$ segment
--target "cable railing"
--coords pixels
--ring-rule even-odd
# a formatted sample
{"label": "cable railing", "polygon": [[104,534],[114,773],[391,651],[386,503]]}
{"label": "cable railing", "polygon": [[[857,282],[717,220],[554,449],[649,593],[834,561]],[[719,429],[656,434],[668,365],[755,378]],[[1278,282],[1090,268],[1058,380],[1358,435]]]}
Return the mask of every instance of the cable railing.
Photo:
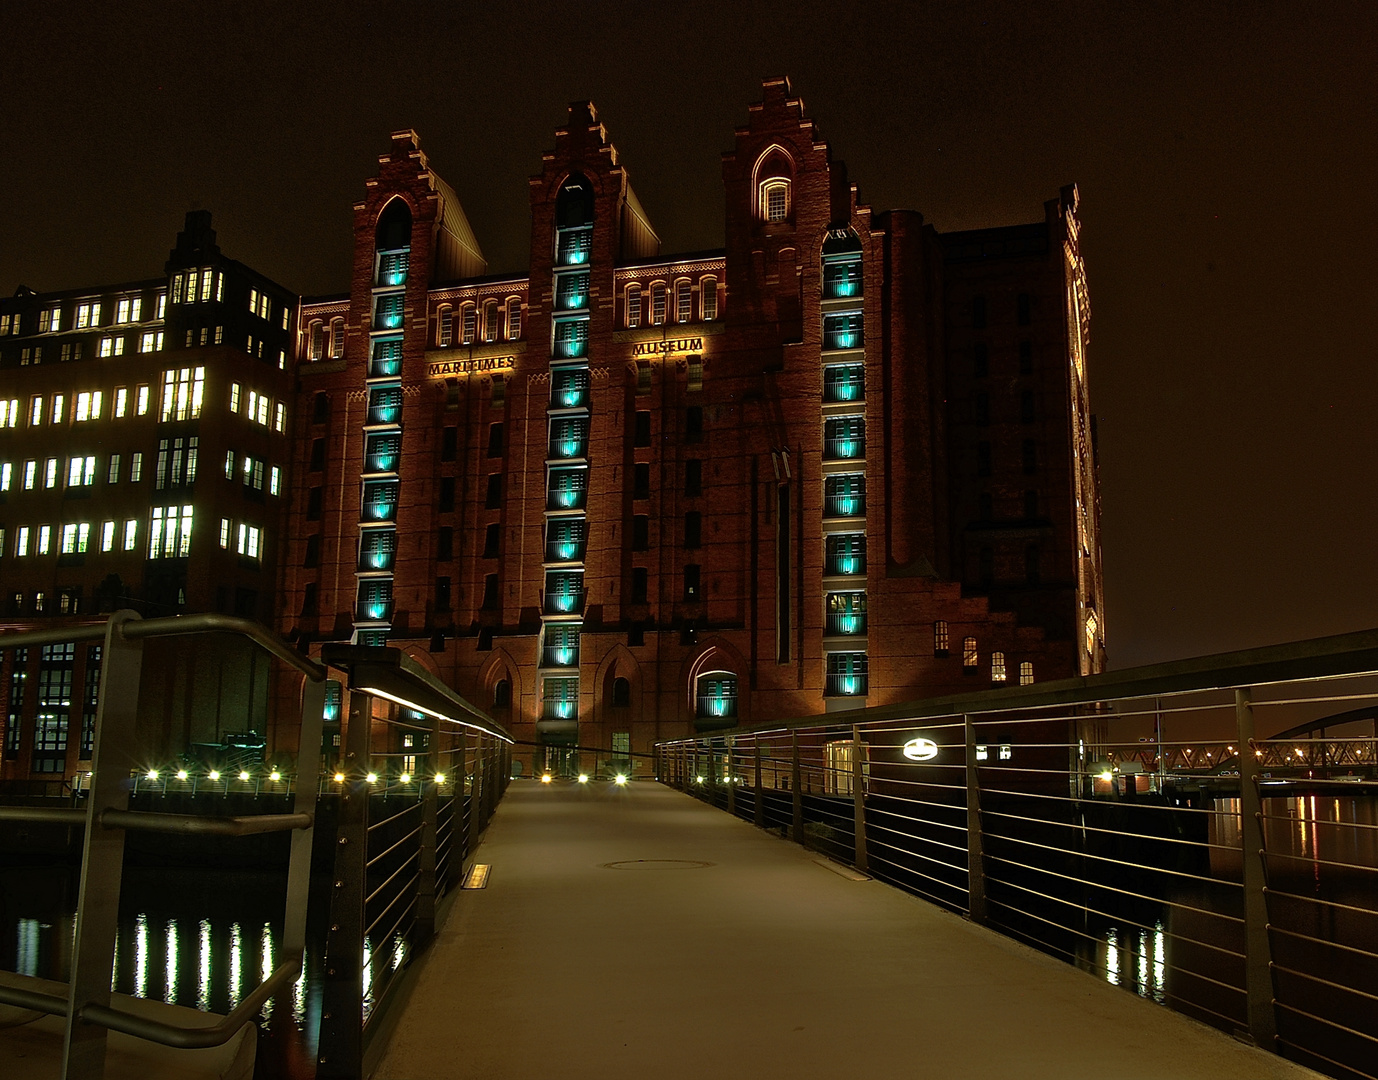
{"label": "cable railing", "polygon": [[[816,717],[760,728],[741,727],[658,744],[657,773],[664,783],[1163,1004],[1343,1080],[1373,1080],[1378,1052],[1378,706],[1378,631],[1127,671]],[[1255,728],[1282,732],[1277,738],[1257,738]]]}

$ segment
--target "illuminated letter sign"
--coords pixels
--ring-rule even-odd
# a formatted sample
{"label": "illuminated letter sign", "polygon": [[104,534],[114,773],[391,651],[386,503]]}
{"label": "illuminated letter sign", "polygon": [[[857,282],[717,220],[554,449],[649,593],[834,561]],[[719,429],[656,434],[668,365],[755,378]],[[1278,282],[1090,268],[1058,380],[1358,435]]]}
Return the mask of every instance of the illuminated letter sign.
{"label": "illuminated letter sign", "polygon": [[703,352],[703,337],[694,337],[672,340],[640,342],[633,345],[633,356],[638,358],[684,352],[686,353]]}
{"label": "illuminated letter sign", "polygon": [[914,761],[926,761],[934,759],[938,755],[939,747],[932,739],[919,737],[910,740],[904,744],[902,751],[905,758]]}
{"label": "illuminated letter sign", "polygon": [[486,371],[500,371],[512,369],[516,360],[514,355],[429,363],[428,368],[428,375],[435,378]]}

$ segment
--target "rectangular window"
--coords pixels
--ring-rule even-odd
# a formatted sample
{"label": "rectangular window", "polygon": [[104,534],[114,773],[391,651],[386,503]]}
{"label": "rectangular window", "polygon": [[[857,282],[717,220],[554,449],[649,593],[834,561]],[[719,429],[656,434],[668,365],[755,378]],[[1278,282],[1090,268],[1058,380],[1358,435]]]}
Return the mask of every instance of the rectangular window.
{"label": "rectangular window", "polygon": [[641,320],[641,311],[642,301],[640,288],[636,286],[630,286],[626,295],[626,325],[630,328],[639,327]]}
{"label": "rectangular window", "polygon": [[84,329],[96,326],[99,322],[101,309],[101,305],[99,301],[78,304],[76,308],[75,329]]}
{"label": "rectangular window", "polygon": [[636,551],[644,551],[649,550],[649,515],[634,515],[632,522],[632,539],[631,550]]}
{"label": "rectangular window", "polygon": [[18,426],[19,418],[19,399],[0,399],[0,428],[13,428]]}
{"label": "rectangular window", "polygon": [[1034,681],[1033,663],[1029,661],[1024,661],[1020,663],[1019,672],[1019,685],[1031,685]]}
{"label": "rectangular window", "polygon": [[702,356],[692,355],[687,358],[687,370],[686,389],[690,391],[700,391],[703,387],[704,366]]}
{"label": "rectangular window", "polygon": [[132,551],[136,549],[137,543],[137,528],[138,522],[134,519],[128,519],[124,522],[123,539],[123,549],[126,551]]}
{"label": "rectangular window", "polygon": [[495,558],[499,557],[501,530],[500,524],[492,523],[485,526],[485,536],[482,557],[487,558]]}
{"label": "rectangular window", "polygon": [[825,476],[825,485],[824,516],[833,518],[842,517],[857,517],[865,514],[865,474],[854,473],[852,474],[832,474]]}
{"label": "rectangular window", "polygon": [[193,507],[189,505],[165,507],[155,507],[152,511],[149,544],[149,558],[186,557],[189,553],[193,523]]}
{"label": "rectangular window", "polygon": [[651,413],[647,411],[637,411],[634,415],[634,428],[633,445],[639,447],[648,447],[651,442]]}
{"label": "rectangular window", "polygon": [[700,283],[701,297],[701,309],[703,321],[714,321],[717,316],[717,281],[712,278],[706,278]]}
{"label": "rectangular window", "polygon": [[658,326],[664,324],[666,316],[667,297],[665,284],[657,283],[652,286],[652,324]]}
{"label": "rectangular window", "polygon": [[845,416],[826,419],[824,424],[823,461],[836,461],[860,459],[865,458],[865,422],[863,416]]}
{"label": "rectangular window", "polygon": [[690,284],[686,282],[681,282],[676,285],[676,314],[677,322],[684,323],[689,322],[692,317],[692,293]]}
{"label": "rectangular window", "polygon": [[683,569],[684,601],[693,602],[701,600],[701,566],[697,564],[686,564]]}
{"label": "rectangular window", "polygon": [[865,696],[868,692],[869,667],[867,654],[863,652],[831,652],[826,654],[826,667],[825,696]]}
{"label": "rectangular window", "polygon": [[946,620],[939,620],[934,622],[934,656],[941,658],[949,655],[949,626]]}
{"label": "rectangular window", "polygon": [[103,553],[112,551],[114,546],[115,530],[115,521],[106,521],[102,523],[100,549]]}
{"label": "rectangular window", "polygon": [[991,653],[991,679],[992,683],[1004,683],[1007,679],[1005,656],[1003,652],[996,651]]}
{"label": "rectangular window", "polygon": [[831,576],[854,576],[866,574],[866,536],[862,533],[829,533],[826,538],[825,549],[825,574]]}
{"label": "rectangular window", "polygon": [[136,415],[141,416],[146,415],[149,410],[149,386],[146,384],[142,384],[137,387],[136,394]]}
{"label": "rectangular window", "polygon": [[110,455],[107,471],[107,484],[115,484],[119,482],[121,461],[121,455],[117,453]]}
{"label": "rectangular window", "polygon": [[649,499],[650,487],[650,465],[646,463],[635,463],[633,473],[633,499]]}
{"label": "rectangular window", "polygon": [[51,547],[51,526],[47,525],[42,525],[38,527],[37,540],[37,554],[41,556],[49,554]]}
{"label": "rectangular window", "polygon": [[636,604],[647,604],[648,586],[648,569],[644,567],[633,567],[631,603]]}
{"label": "rectangular window", "polygon": [[15,551],[16,557],[26,557],[29,553],[30,527],[26,526],[22,526],[17,530]]}
{"label": "rectangular window", "polygon": [[139,341],[139,353],[149,353],[163,350],[164,331],[149,331],[141,334]]}
{"label": "rectangular window", "polygon": [[43,421],[43,414],[44,398],[40,395],[31,397],[29,422],[30,426],[40,426]]}
{"label": "rectangular window", "polygon": [[141,321],[140,320],[142,302],[140,296],[131,298],[124,298],[117,301],[115,318],[114,323],[121,324]]}
{"label": "rectangular window", "polygon": [[503,452],[504,434],[503,423],[499,422],[490,425],[487,452],[488,457],[501,457]]}
{"label": "rectangular window", "polygon": [[269,490],[271,495],[275,496],[279,496],[281,492],[281,469],[277,466],[272,466],[270,470],[270,475]]}
{"label": "rectangular window", "polygon": [[229,548],[231,526],[231,521],[227,518],[220,518],[219,546],[223,549]]}
{"label": "rectangular window", "polygon": [[54,425],[62,423],[65,417],[65,396],[61,394],[55,394],[52,403],[51,421]]}
{"label": "rectangular window", "polygon": [[684,545],[686,549],[696,549],[702,546],[702,514],[698,511],[690,511],[685,514],[684,523]]}
{"label": "rectangular window", "polygon": [[520,338],[522,321],[521,306],[519,302],[514,301],[509,304],[507,312],[507,328],[506,335],[508,341],[515,341]]}
{"label": "rectangular window", "polygon": [[499,509],[501,505],[501,478],[501,474],[489,474],[487,478],[484,505],[485,509]]}
{"label": "rectangular window", "polygon": [[241,524],[238,530],[238,539],[236,549],[238,554],[254,560],[259,558],[261,531],[259,527]]}
{"label": "rectangular window", "polygon": [[284,433],[286,428],[286,407],[284,403],[278,402],[274,407],[274,430],[279,433]]}
{"label": "rectangular window", "polygon": [[0,492],[8,492],[11,488],[13,468],[11,463],[6,462],[0,465]]}
{"label": "rectangular window", "polygon": [[973,673],[979,666],[979,655],[976,637],[969,636],[964,638],[963,645],[963,666],[965,671]]}
{"label": "rectangular window", "polygon": [[45,471],[45,481],[44,485],[45,489],[51,489],[56,487],[57,482],[58,458],[50,458],[46,460]]}
{"label": "rectangular window", "polygon": [[704,434],[703,406],[691,405],[686,408],[684,437],[686,442],[699,442],[703,440]]}

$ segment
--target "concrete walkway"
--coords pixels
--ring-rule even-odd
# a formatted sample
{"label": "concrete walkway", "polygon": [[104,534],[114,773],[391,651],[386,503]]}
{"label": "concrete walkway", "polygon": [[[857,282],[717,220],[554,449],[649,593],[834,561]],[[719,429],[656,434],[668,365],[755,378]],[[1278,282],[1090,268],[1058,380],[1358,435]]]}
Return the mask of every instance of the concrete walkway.
{"label": "concrete walkway", "polygon": [[1265,1053],[878,882],[852,879],[806,851],[655,783],[577,785],[513,782],[476,857],[493,868],[487,889],[463,892],[430,950],[375,1077],[385,1080],[580,1078],[848,1078],[1063,1080],[1076,1075],[1129,1076],[1141,1080],[1298,1080],[1319,1075]]}

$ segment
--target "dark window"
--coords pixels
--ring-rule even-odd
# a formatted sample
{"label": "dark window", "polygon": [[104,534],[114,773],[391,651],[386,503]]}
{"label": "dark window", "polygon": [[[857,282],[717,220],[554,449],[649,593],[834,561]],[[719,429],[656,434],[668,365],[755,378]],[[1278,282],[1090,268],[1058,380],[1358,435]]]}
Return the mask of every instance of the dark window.
{"label": "dark window", "polygon": [[1031,312],[1030,295],[1027,293],[1020,293],[1017,297],[1017,323],[1022,326],[1029,325],[1031,320]]}
{"label": "dark window", "polygon": [[617,708],[625,708],[631,706],[631,685],[628,679],[621,677],[616,677],[613,682],[612,705]]}
{"label": "dark window", "polygon": [[684,589],[684,601],[696,601],[701,599],[701,568],[699,564],[686,564],[683,571]]}
{"label": "dark window", "polygon": [[436,578],[435,587],[435,610],[440,611],[449,610],[450,606],[451,580],[449,576],[441,576]]}
{"label": "dark window", "polygon": [[455,460],[457,455],[457,444],[458,430],[456,426],[448,426],[443,429],[442,437],[441,460],[447,462]]}
{"label": "dark window", "polygon": [[324,392],[317,392],[314,397],[313,408],[313,423],[323,423],[328,420],[330,411],[330,400],[328,395]]}
{"label": "dark window", "polygon": [[320,542],[321,538],[319,534],[312,534],[307,537],[304,559],[303,565],[309,568],[319,566],[320,550]]}
{"label": "dark window", "polygon": [[977,444],[977,455],[978,459],[977,470],[978,476],[986,477],[991,475],[992,467],[991,444],[984,441]]}
{"label": "dark window", "polygon": [[982,588],[990,588],[994,581],[994,550],[989,547],[982,547],[979,551],[979,577]]}
{"label": "dark window", "polygon": [[317,472],[324,470],[325,454],[326,450],[325,439],[321,438],[315,438],[312,442],[310,461],[310,471]]}
{"label": "dark window", "polygon": [[1036,543],[1027,545],[1025,552],[1025,573],[1027,584],[1035,585],[1040,582],[1040,546]]}
{"label": "dark window", "polygon": [[1039,517],[1038,493],[1034,490],[1027,490],[1024,495],[1024,513],[1026,518],[1033,519]]}
{"label": "dark window", "polygon": [[650,477],[650,465],[646,463],[635,463],[634,468],[633,499],[649,499]]}
{"label": "dark window", "polygon": [[993,503],[992,496],[988,493],[981,493],[978,498],[978,517],[983,521],[990,521],[993,517]]}
{"label": "dark window", "polygon": [[482,605],[482,610],[496,610],[499,606],[499,576],[495,574],[485,575]]}
{"label": "dark window", "polygon": [[690,549],[699,548],[702,543],[702,522],[701,513],[697,511],[690,511],[685,514],[684,525],[684,546]]}
{"label": "dark window", "polygon": [[494,523],[486,526],[483,553],[483,558],[496,558],[499,554],[501,528],[500,524]]}
{"label": "dark window", "polygon": [[986,299],[984,295],[979,294],[972,297],[972,325],[973,329],[985,329],[987,324],[986,307]]}
{"label": "dark window", "polygon": [[322,503],[323,489],[319,486],[310,488],[308,496],[307,520],[314,521],[320,520],[322,512]]}
{"label": "dark window", "polygon": [[484,505],[486,509],[498,509],[501,505],[501,474],[488,474]]}
{"label": "dark window", "polygon": [[439,528],[437,551],[437,557],[439,561],[450,561],[453,556],[453,528],[449,526]]}
{"label": "dark window", "polygon": [[634,567],[633,571],[631,595],[631,604],[647,604],[648,570],[644,567]]}
{"label": "dark window", "polygon": [[1035,440],[1031,439],[1024,439],[1022,446],[1022,453],[1023,473],[1028,474],[1033,474],[1037,472],[1037,450]]}
{"label": "dark window", "polygon": [[686,497],[699,497],[702,493],[702,463],[700,459],[686,459],[685,464],[685,482],[684,493]]}
{"label": "dark window", "polygon": [[988,349],[985,343],[978,343],[973,346],[973,369],[975,378],[985,378],[988,374]]}
{"label": "dark window", "polygon": [[504,435],[502,422],[490,424],[487,454],[490,457],[500,457],[503,452]]}
{"label": "dark window", "polygon": [[685,441],[693,443],[702,441],[704,432],[703,421],[703,406],[688,406],[686,410],[685,433]]}
{"label": "dark window", "polygon": [[304,588],[302,611],[302,615],[313,615],[317,614],[318,604],[318,585],[314,582],[307,582]]}
{"label": "dark window", "polygon": [[628,639],[627,644],[630,646],[639,646],[644,645],[645,628],[643,623],[638,621],[631,624],[628,633]]}
{"label": "dark window", "polygon": [[633,517],[632,542],[632,551],[644,551],[649,549],[649,519],[647,515],[637,515]]}
{"label": "dark window", "polygon": [[1032,341],[1025,340],[1020,342],[1019,351],[1019,369],[1021,374],[1031,374],[1033,369],[1033,358]]}
{"label": "dark window", "polygon": [[975,395],[974,407],[975,423],[979,426],[989,426],[990,420],[989,395],[983,392]]}
{"label": "dark window", "polygon": [[1035,420],[1035,399],[1034,394],[1031,390],[1026,390],[1021,393],[1021,421],[1024,423],[1033,423]]}
{"label": "dark window", "polygon": [[511,704],[511,685],[509,680],[505,679],[501,679],[494,685],[493,700],[493,706],[496,708],[509,708]]}
{"label": "dark window", "polygon": [[640,447],[649,446],[651,441],[651,415],[649,411],[637,411],[634,415],[634,445]]}
{"label": "dark window", "polygon": [[455,479],[451,477],[441,477],[438,505],[439,512],[450,512],[454,510],[455,492]]}

